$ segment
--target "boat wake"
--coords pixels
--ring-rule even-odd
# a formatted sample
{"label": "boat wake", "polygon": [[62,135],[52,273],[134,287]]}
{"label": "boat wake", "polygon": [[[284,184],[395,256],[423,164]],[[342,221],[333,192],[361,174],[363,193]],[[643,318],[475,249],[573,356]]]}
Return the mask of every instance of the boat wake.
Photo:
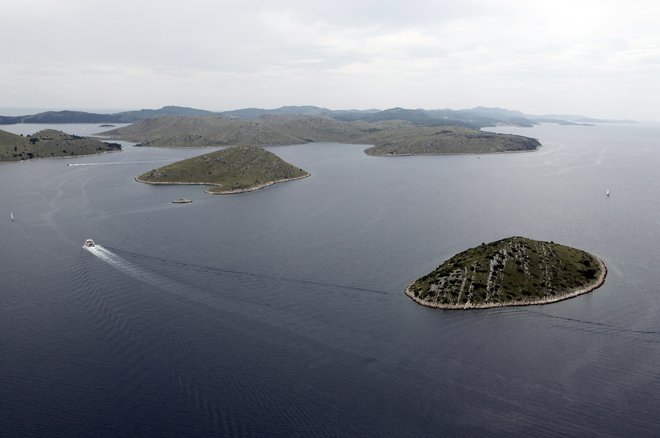
{"label": "boat wake", "polygon": [[158,160],[156,161],[131,161],[109,162],[104,162],[82,163],[69,163],[66,165],[70,167],[89,166],[94,166],[117,165],[133,165],[152,164],[171,163],[173,160]]}
{"label": "boat wake", "polygon": [[225,269],[213,266],[196,264],[136,253],[115,248],[107,248],[119,257],[117,253],[123,254],[127,257],[139,260],[148,260],[152,263],[167,266],[170,271],[174,271],[181,272],[181,270],[188,271],[192,270],[197,273],[202,272],[213,274],[220,276],[238,276],[244,278],[270,282],[275,281],[291,283],[297,286],[316,286],[361,293],[374,294],[385,296],[389,296],[391,292],[372,288],[336,282],[327,282],[288,276],[284,275],[278,275],[261,272],[254,272],[231,269]]}
{"label": "boat wake", "polygon": [[150,271],[130,262],[108,249],[100,245],[96,244],[95,246],[83,248],[111,266],[135,279],[160,289],[174,293],[181,294],[184,289],[189,288],[188,286]]}
{"label": "boat wake", "polygon": [[[188,263],[97,245],[85,249],[120,272],[151,286],[189,300],[253,319],[259,316],[273,321],[280,320],[272,315],[287,315],[283,320],[289,321],[292,315],[303,315],[320,320],[327,320],[327,307],[342,302],[349,312],[354,308],[353,303],[363,300],[365,296],[377,294],[381,303],[388,300],[393,296],[389,292],[355,285],[318,281],[259,272],[249,272]],[[337,322],[328,321],[331,325]]]}

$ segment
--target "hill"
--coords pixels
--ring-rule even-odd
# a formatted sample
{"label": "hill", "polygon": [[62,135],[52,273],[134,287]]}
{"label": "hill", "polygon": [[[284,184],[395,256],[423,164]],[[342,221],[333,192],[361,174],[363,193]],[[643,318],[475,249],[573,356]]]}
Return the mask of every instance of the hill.
{"label": "hill", "polygon": [[248,108],[222,112],[220,115],[227,117],[245,120],[255,120],[263,116],[293,115],[302,116],[321,116],[333,114],[333,111],[328,109],[314,106],[283,106],[283,107],[272,109]]}
{"label": "hill", "polygon": [[469,109],[454,110],[450,109],[417,109],[393,108],[382,110],[375,109],[363,110],[333,110],[309,105],[307,106],[285,106],[273,109],[247,108],[221,112],[216,112],[180,106],[166,106],[159,109],[145,109],[107,114],[91,113],[79,111],[52,111],[20,116],[0,116],[0,124],[33,123],[131,123],[149,118],[164,116],[190,116],[221,115],[229,118],[243,120],[256,120],[264,116],[304,116],[327,117],[346,122],[362,121],[371,123],[395,120],[404,121],[419,126],[460,126],[475,129],[500,125],[531,126],[540,123],[580,124],[625,122],[617,120],[603,120],[571,115],[548,115],[538,116],[526,114],[519,111],[497,108],[478,107]]}
{"label": "hill", "polygon": [[261,148],[253,146],[235,146],[229,148],[174,163],[145,173],[137,177],[136,181],[153,184],[194,184],[215,186],[205,191],[214,194],[221,194],[238,193],[257,190],[275,183],[309,177],[309,173],[286,162],[274,154]]}
{"label": "hill", "polygon": [[79,111],[49,111],[31,115],[15,116],[0,116],[0,125],[5,124],[19,124],[23,123],[30,124],[30,123],[49,124],[80,123],[132,123],[138,119],[123,116],[120,114],[102,114]]}
{"label": "hill", "polygon": [[129,141],[136,142],[141,146],[172,146],[187,147],[245,145],[261,146],[266,145],[285,145],[305,143],[309,141],[294,135],[272,124],[261,121],[246,121],[233,119],[216,115],[211,116],[189,117],[164,116],[145,120],[125,127],[103,132],[102,135]]}
{"label": "hill", "polygon": [[133,111],[127,111],[116,114],[128,119],[132,121],[145,120],[145,119],[163,116],[202,116],[215,114],[211,111],[179,106],[166,106],[159,109],[144,109]]}
{"label": "hill", "polygon": [[65,157],[96,154],[105,152],[121,150],[121,145],[114,143],[108,143],[93,139],[71,135],[55,130],[47,129],[28,136],[17,135],[0,130],[0,161],[17,161],[35,158]]}
{"label": "hill", "polygon": [[0,116],[0,125],[5,124],[35,123],[46,124],[87,123],[131,123],[149,118],[166,115],[187,116],[197,116],[213,114],[213,112],[191,108],[175,106],[167,106],[156,110],[150,109],[146,109],[108,114],[93,113],[81,111],[50,111],[30,115],[14,116]]}
{"label": "hill", "polygon": [[416,280],[406,290],[406,294],[418,303],[431,307],[450,309],[482,308],[549,303],[573,297],[594,290],[604,282],[606,267],[598,258],[584,251],[551,242],[537,241],[521,237],[511,237],[464,251],[447,260],[432,272]]}

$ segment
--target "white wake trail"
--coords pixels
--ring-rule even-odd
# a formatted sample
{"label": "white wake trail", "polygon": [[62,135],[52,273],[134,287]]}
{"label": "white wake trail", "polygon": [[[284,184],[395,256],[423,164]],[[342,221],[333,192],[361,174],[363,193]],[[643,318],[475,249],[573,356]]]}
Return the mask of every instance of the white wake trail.
{"label": "white wake trail", "polygon": [[130,262],[102,246],[97,244],[95,247],[83,247],[88,251],[100,259],[122,272],[140,281],[160,289],[174,293],[180,294],[189,287],[176,281],[165,277],[143,268],[135,264]]}
{"label": "white wake trail", "polygon": [[70,167],[89,166],[95,166],[118,165],[133,165],[150,164],[171,163],[173,160],[158,160],[156,161],[131,161],[109,162],[103,162],[81,163],[69,163],[66,165]]}

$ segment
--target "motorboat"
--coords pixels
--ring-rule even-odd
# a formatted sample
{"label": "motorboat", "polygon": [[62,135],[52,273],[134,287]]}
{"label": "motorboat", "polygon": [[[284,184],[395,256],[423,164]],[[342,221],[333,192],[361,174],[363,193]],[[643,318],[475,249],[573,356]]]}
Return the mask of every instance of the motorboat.
{"label": "motorboat", "polygon": [[96,246],[93,240],[91,239],[86,239],[84,242],[83,247],[94,247]]}

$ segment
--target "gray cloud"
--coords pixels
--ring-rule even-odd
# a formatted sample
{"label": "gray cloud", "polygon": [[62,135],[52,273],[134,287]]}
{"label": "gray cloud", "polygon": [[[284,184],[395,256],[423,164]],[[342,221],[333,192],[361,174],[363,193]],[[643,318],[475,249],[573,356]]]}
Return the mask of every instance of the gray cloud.
{"label": "gray cloud", "polygon": [[294,104],[313,104],[338,108],[358,108],[400,106],[436,108],[487,105],[514,108],[529,112],[577,112],[606,117],[654,118],[660,59],[660,38],[655,29],[660,7],[648,0],[584,2],[525,2],[517,0],[425,1],[346,1],[324,2],[289,0],[272,2],[250,0],[238,2],[204,0],[174,1],[4,0],[0,23],[0,37],[4,42],[0,78],[5,86],[0,96],[3,106],[103,107],[120,108],[181,104],[216,109]]}

